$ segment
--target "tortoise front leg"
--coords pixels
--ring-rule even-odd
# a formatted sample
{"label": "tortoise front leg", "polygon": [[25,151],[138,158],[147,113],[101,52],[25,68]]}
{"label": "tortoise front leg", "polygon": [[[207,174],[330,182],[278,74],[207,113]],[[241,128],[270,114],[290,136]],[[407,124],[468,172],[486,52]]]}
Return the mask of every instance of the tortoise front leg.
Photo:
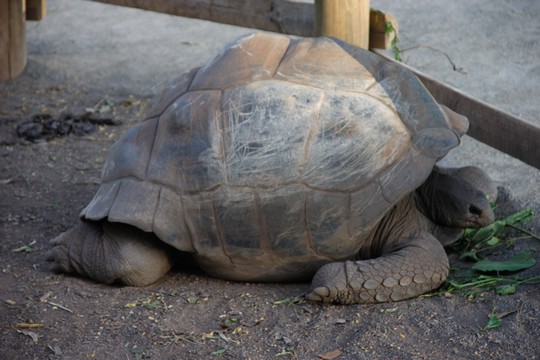
{"label": "tortoise front leg", "polygon": [[404,246],[378,258],[367,260],[330,263],[319,269],[313,279],[310,291],[305,297],[309,300],[345,304],[386,302],[403,300],[420,295],[436,288],[447,278],[449,270],[448,259],[444,249],[438,240],[427,232],[422,232],[411,239],[403,242]]}

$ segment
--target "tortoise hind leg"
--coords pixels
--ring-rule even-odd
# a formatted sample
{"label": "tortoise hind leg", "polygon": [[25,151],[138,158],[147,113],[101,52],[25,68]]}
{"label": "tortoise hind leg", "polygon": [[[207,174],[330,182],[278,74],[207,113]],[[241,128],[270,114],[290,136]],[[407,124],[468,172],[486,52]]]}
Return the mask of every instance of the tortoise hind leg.
{"label": "tortoise hind leg", "polygon": [[147,233],[128,225],[104,222],[81,222],[80,224],[50,241],[53,247],[47,254],[47,260],[55,262],[54,270],[69,273],[78,274],[103,283],[109,284],[117,282],[133,286],[143,286],[153,283],[166,274],[171,269],[171,261],[167,254],[167,249],[153,234]]}
{"label": "tortoise hind leg", "polygon": [[371,303],[397,301],[414,297],[437,288],[446,279],[449,269],[448,260],[444,249],[438,240],[427,232],[422,232],[406,242],[404,246],[392,252],[375,259],[331,263],[324,266],[315,274],[310,291],[305,297],[309,300],[346,304],[359,303]]}

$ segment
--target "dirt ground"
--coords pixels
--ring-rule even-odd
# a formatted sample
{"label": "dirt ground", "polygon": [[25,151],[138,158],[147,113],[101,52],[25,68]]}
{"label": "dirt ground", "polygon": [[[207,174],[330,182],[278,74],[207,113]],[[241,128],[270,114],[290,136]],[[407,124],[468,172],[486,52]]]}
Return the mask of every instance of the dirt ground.
{"label": "dirt ground", "polygon": [[[93,196],[98,187],[101,169],[108,148],[130,126],[136,123],[166,80],[204,62],[228,41],[251,30],[109,6],[81,0],[50,0],[48,17],[40,23],[28,23],[29,64],[21,77],[0,85],[0,350],[2,359],[349,359],[535,359],[540,357],[540,285],[520,286],[514,295],[502,296],[488,291],[471,300],[464,295],[424,298],[378,305],[334,306],[286,301],[307,291],[310,284],[252,284],[228,282],[211,278],[195,268],[175,270],[156,284],[143,288],[100,285],[84,279],[52,273],[44,259],[49,240],[77,223],[77,215]],[[474,162],[491,164],[511,162],[510,170],[491,169],[499,184],[510,193],[499,202],[499,213],[504,215],[527,206],[538,210],[539,171],[486,150]],[[98,125],[96,131],[83,135],[70,135],[33,143],[17,137],[17,127],[37,114],[49,114],[55,118],[66,113],[78,116],[90,110],[100,119],[113,118],[120,125]],[[507,110],[529,116],[539,109],[522,99],[523,93],[514,94],[515,102],[508,101]],[[539,243],[528,240],[508,250],[511,255],[527,248],[534,251],[537,262]],[[483,331],[493,310],[502,317],[502,326],[488,331]],[[469,140],[465,145],[465,155],[454,157],[451,161],[459,161],[484,147]],[[538,99],[538,85],[527,85],[529,99]],[[540,275],[539,264],[521,274],[525,276]],[[393,14],[405,17],[407,5],[397,5]],[[528,226],[538,234],[537,218]],[[415,27],[408,20],[403,22],[402,30]],[[486,101],[503,94],[488,92]],[[520,1],[522,12],[527,16],[526,1]],[[540,32],[539,24],[532,26],[533,35]],[[494,6],[505,7],[510,3],[497,1]],[[457,263],[456,254],[450,254],[452,265]],[[428,62],[426,68],[437,67],[437,62]],[[466,82],[458,75],[454,85]],[[537,61],[528,67],[540,69]],[[487,18],[489,24],[501,19]],[[538,50],[538,41],[530,46]],[[447,2],[434,2],[440,7]]]}

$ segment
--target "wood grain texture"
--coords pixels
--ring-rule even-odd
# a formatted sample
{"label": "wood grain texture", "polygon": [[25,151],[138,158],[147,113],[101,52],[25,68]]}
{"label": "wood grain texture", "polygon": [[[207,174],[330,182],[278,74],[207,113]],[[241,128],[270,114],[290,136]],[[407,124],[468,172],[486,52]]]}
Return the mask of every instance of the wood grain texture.
{"label": "wood grain texture", "polygon": [[364,49],[368,49],[369,45],[370,4],[369,0],[315,0],[315,13],[314,34],[317,36],[332,36]]}
{"label": "wood grain texture", "polygon": [[9,55],[10,37],[9,14],[9,0],[0,0],[0,81],[8,80],[10,77],[10,66]]}
{"label": "wood grain texture", "polygon": [[241,0],[163,0],[159,1],[143,0],[96,0],[102,2],[117,5],[137,8],[175,15],[212,21],[227,24],[283,33],[305,36],[310,36],[313,31],[313,3],[308,1],[272,0],[245,1]]}
{"label": "wood grain texture", "polygon": [[[314,0],[258,0],[254,1],[232,0],[129,0],[95,0],[100,2],[123,6],[131,7],[175,15],[212,21],[227,24],[299,36],[314,36]],[[375,24],[376,28],[372,28],[368,31],[371,35],[369,48],[384,46],[390,43],[394,36],[393,34],[386,34],[384,30],[384,22],[386,18],[382,18],[382,28],[380,22],[370,22]],[[379,11],[370,10],[371,17],[381,19]],[[389,17],[389,21],[393,21],[394,28],[398,28],[394,17]]]}
{"label": "wood grain texture", "polygon": [[32,20],[37,21],[41,20],[45,17],[46,13],[46,0],[25,0],[26,2],[26,19],[28,20]]}
{"label": "wood grain texture", "polygon": [[5,81],[13,78],[19,75],[23,70],[26,64],[26,49],[25,34],[24,11],[23,2],[20,0],[0,0],[0,81]]}

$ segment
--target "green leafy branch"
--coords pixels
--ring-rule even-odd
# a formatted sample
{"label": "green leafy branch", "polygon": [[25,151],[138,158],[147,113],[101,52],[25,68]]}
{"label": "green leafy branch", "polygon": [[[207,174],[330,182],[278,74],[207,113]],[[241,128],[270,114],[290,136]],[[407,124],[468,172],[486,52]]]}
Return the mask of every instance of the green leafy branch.
{"label": "green leafy branch", "polygon": [[392,23],[392,22],[388,21],[386,22],[385,23],[385,34],[388,36],[394,33],[394,37],[391,43],[391,49],[393,54],[396,61],[402,62],[401,53],[400,49],[397,47],[398,39],[397,32]]}
{"label": "green leafy branch", "polygon": [[[466,294],[469,299],[474,299],[480,292],[493,291],[500,295],[507,295],[515,293],[518,285],[540,283],[540,276],[525,278],[505,274],[528,269],[536,264],[532,252],[521,252],[509,258],[501,260],[488,260],[487,256],[500,255],[519,240],[529,238],[540,240],[540,237],[524,229],[523,225],[532,219],[534,214],[531,209],[524,209],[503,219],[499,220],[486,227],[477,229],[466,229],[463,236],[450,248],[460,254],[460,258],[473,261],[474,265],[469,268],[461,268],[457,267],[451,268],[449,277],[441,287],[427,296],[445,295],[457,293]],[[512,230],[522,236],[509,237],[507,233]]]}
{"label": "green leafy branch", "polygon": [[[484,255],[491,254],[503,247],[507,248],[513,245],[516,241],[527,238],[533,238],[540,241],[540,237],[524,229],[523,225],[530,221],[534,215],[532,209],[524,209],[505,218],[494,222],[486,227],[475,229],[466,229],[462,238],[450,248],[460,253],[460,258],[467,259],[478,262]],[[510,230],[514,230],[524,235],[523,236],[510,238],[505,238],[506,233]]]}

